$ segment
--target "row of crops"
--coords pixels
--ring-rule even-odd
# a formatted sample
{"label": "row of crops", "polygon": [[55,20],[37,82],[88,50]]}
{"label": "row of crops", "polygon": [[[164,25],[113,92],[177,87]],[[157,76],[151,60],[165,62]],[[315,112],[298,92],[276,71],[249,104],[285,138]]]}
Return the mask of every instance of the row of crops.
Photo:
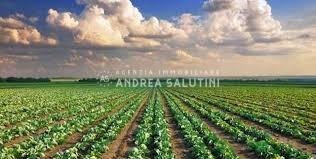
{"label": "row of crops", "polygon": [[257,123],[264,126],[268,127],[273,130],[285,135],[288,135],[301,140],[308,143],[315,144],[316,142],[316,134],[315,130],[316,128],[316,124],[315,120],[311,120],[308,118],[303,118],[300,116],[296,116],[290,113],[286,113],[272,109],[267,109],[263,106],[246,103],[241,102],[237,100],[231,101],[233,100],[227,100],[220,98],[214,97],[206,92],[197,92],[193,94],[189,91],[184,92],[184,94],[189,95],[196,98],[213,105],[213,106],[231,113]]}
{"label": "row of crops", "polygon": [[[0,159],[29,158],[54,158],[58,159],[79,158],[93,159],[102,158],[126,158],[134,159],[147,158],[167,159],[178,158],[221,159],[253,158],[270,159],[312,159],[316,149],[316,124],[315,116],[316,102],[312,95],[315,91],[306,88],[305,97],[302,88],[260,88],[246,87],[202,88],[131,88],[97,87],[91,86],[82,88],[66,86],[57,88],[47,87],[2,89],[0,93]],[[167,113],[176,125],[172,130],[170,124],[166,118]],[[274,133],[287,137],[287,141],[275,139]],[[176,152],[181,146],[186,148],[187,155],[181,154]],[[179,132],[177,139],[171,134],[175,131]],[[122,148],[123,142],[127,142],[126,148]],[[305,145],[308,149],[301,148],[300,143]],[[293,97],[287,90],[298,96]],[[181,139],[181,143],[174,141]],[[130,138],[127,134],[133,134]],[[300,144],[292,144],[294,141]],[[120,140],[121,138],[129,141]]]}

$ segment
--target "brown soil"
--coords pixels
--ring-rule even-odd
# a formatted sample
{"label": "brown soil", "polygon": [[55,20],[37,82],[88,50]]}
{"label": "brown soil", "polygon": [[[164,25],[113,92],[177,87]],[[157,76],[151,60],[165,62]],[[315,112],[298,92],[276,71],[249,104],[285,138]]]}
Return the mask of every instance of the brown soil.
{"label": "brown soil", "polygon": [[[240,99],[222,96],[216,95],[212,95],[212,96],[223,99],[230,100],[229,102],[230,104],[234,104],[236,103],[232,103],[231,100],[236,101],[238,101],[239,104],[243,104],[244,103],[252,105],[256,105],[260,107],[260,108],[265,107],[264,105],[260,104],[253,103],[249,101],[247,101]],[[290,114],[295,113],[294,115],[299,117],[303,119],[308,121],[312,119],[314,120],[315,119],[316,121],[316,114],[315,114],[312,112],[308,110],[310,114],[310,117],[301,116],[294,111],[298,109],[298,108],[293,107],[295,108],[293,108],[291,106],[289,110],[285,110],[286,112]],[[308,125],[302,125],[302,127],[308,130],[312,130],[313,128]],[[282,110],[275,109],[270,107],[272,109],[276,112],[281,112]],[[247,107],[246,109],[248,109]]]}
{"label": "brown soil", "polygon": [[[268,127],[263,125],[256,122],[254,122],[239,116],[231,112],[218,108],[217,107],[207,103],[203,102],[209,106],[213,107],[215,109],[220,110],[230,115],[239,119],[247,125],[251,125],[260,130],[263,130],[269,133],[273,138],[282,143],[288,144],[291,145],[296,148],[306,152],[310,153],[314,155],[316,154],[316,144],[309,144],[305,143],[299,139],[293,138],[295,137],[288,136],[272,130],[272,129]],[[202,100],[195,98],[196,100],[201,101],[203,101]]]}
{"label": "brown soil", "polygon": [[235,142],[231,135],[227,134],[226,132],[216,125],[206,118],[202,117],[197,111],[182,101],[181,101],[187,111],[201,117],[201,118],[211,131],[215,133],[219,138],[226,140],[236,154],[242,159],[253,159],[258,158],[256,154],[252,151],[249,149],[247,145],[241,143]]}
{"label": "brown soil", "polygon": [[[41,113],[43,114],[35,116],[29,117],[25,117],[23,118],[19,121],[18,121],[11,123],[7,123],[3,126],[5,126],[4,129],[7,130],[5,129],[10,129],[16,126],[18,126],[22,124],[24,122],[28,120],[30,120],[34,119],[34,120],[47,117],[49,114]],[[64,112],[65,108],[64,108],[60,110],[56,110],[59,112]]]}
{"label": "brown soil", "polygon": [[83,129],[81,132],[76,132],[67,137],[65,143],[56,146],[48,150],[44,153],[45,155],[45,157],[43,158],[47,159],[51,158],[57,153],[65,150],[72,147],[75,144],[83,137],[83,135],[87,133],[90,128],[94,127],[100,123],[107,117],[112,115],[118,111],[124,106],[126,102],[124,102],[124,103],[119,106],[118,106],[114,108],[109,112],[108,112],[104,115],[100,117],[96,120],[90,125],[84,128]]}
{"label": "brown soil", "polygon": [[148,97],[146,97],[146,98],[142,103],[141,105],[134,114],[132,118],[128,124],[122,129],[120,135],[107,147],[109,148],[108,151],[103,154],[101,158],[104,159],[111,159],[126,158],[128,157],[128,153],[135,145],[133,141],[133,136],[137,128],[137,127],[141,120],[141,117],[145,109]]}
{"label": "brown soil", "polygon": [[[71,147],[75,144],[82,138],[83,134],[84,133],[76,132],[72,134],[71,134],[67,139],[64,144],[60,145],[58,145],[49,150],[45,152],[45,156],[44,158],[46,159],[53,158],[54,155],[58,152],[63,151]],[[87,131],[85,128],[83,131]]]}
{"label": "brown soil", "polygon": [[[211,96],[217,97],[219,98],[231,100],[238,101],[242,103],[245,103],[257,105],[263,107],[264,107],[264,105],[253,102],[246,100],[244,100],[234,96],[223,96],[219,95],[211,94]],[[304,111],[306,111],[306,109],[297,107],[294,107],[290,105],[287,106],[291,109],[297,110],[295,109],[298,109]],[[316,111],[310,110],[308,110],[310,113],[315,114],[316,112]],[[280,111],[282,110],[278,110],[276,111]],[[291,113],[290,110],[289,113]],[[314,101],[309,101],[312,102]],[[286,111],[288,111],[287,109]]]}
{"label": "brown soil", "polygon": [[270,128],[260,125],[259,124],[252,121],[241,118],[240,118],[245,124],[253,126],[260,130],[263,130],[267,132],[272,135],[273,138],[282,143],[288,144],[291,145],[296,148],[309,153],[316,155],[316,144],[309,144],[305,143],[298,139],[294,138],[290,136],[287,136],[271,130]]}
{"label": "brown soil", "polygon": [[[301,150],[315,155],[316,153],[316,145],[314,144],[309,144],[305,143],[299,139],[293,138],[295,137],[288,136],[272,130],[272,129],[268,127],[263,125],[256,122],[254,122],[239,116],[231,112],[229,112],[225,110],[220,109],[214,106],[207,103],[206,104],[208,105],[224,112],[234,117],[239,119],[247,125],[251,125],[260,130],[263,130],[270,134],[273,138],[282,143],[288,144],[291,145],[296,148]],[[199,100],[198,98],[197,100]]]}
{"label": "brown soil", "polygon": [[[59,124],[59,125],[63,124],[68,121],[74,118],[76,116],[72,115],[74,116],[70,116],[65,119],[64,119],[57,121],[53,122],[49,124],[45,127],[40,128],[40,129],[34,131],[36,132],[28,134],[27,135],[19,136],[16,137],[12,139],[6,143],[5,142],[4,147],[11,147],[15,145],[16,144],[20,143],[24,141],[32,136],[34,137],[39,135],[43,133],[48,129],[46,128],[52,125],[56,125]],[[12,125],[12,127],[15,126],[17,125]],[[101,106],[99,105],[97,106],[95,107],[97,107]],[[87,111],[83,112],[84,113]]]}
{"label": "brown soil", "polygon": [[175,159],[181,159],[190,158],[190,149],[188,145],[186,145],[185,141],[182,135],[178,126],[175,121],[175,120],[172,115],[169,107],[167,109],[167,105],[165,100],[163,98],[164,112],[165,118],[168,124],[168,128],[171,139],[171,142],[172,150],[175,156]]}
{"label": "brown soil", "polygon": [[4,144],[4,147],[9,147],[7,148],[14,146],[14,145],[24,141],[25,140],[31,137],[33,135],[28,135],[26,136],[20,136],[15,138]]}
{"label": "brown soil", "polygon": [[[6,127],[3,129],[9,129],[14,127],[17,126],[21,125],[24,121],[29,120],[35,120],[45,118],[47,118],[49,114],[45,114],[43,111],[41,114],[36,116],[30,117],[26,117],[24,118],[20,121],[8,124],[3,125]],[[62,113],[66,111],[70,111],[65,107],[63,108],[62,108],[59,110],[57,110],[58,113]],[[117,96],[119,97],[114,98],[114,100],[119,98],[120,97],[122,96]],[[101,105],[95,105],[97,106],[93,106],[93,107],[97,107]],[[111,97],[114,95],[110,96]],[[56,114],[56,109],[55,112]],[[53,122],[52,124],[54,124]]]}
{"label": "brown soil", "polygon": [[39,135],[45,132],[46,131],[48,126],[52,125],[56,125],[58,124],[60,125],[64,123],[68,120],[70,120],[70,117],[69,119],[65,119],[58,121],[55,122],[50,124],[46,127],[38,129],[37,131],[36,129],[36,132],[26,135],[22,136],[19,136],[11,140],[4,144],[4,147],[10,147],[14,146],[14,145],[22,142],[31,137],[34,137]]}
{"label": "brown soil", "polygon": [[238,156],[242,159],[251,159],[258,158],[256,154],[248,148],[249,147],[241,143],[235,142],[233,138],[228,134],[220,128],[208,120],[203,118],[203,120],[207,125],[209,129],[213,132],[219,137],[222,139],[226,140],[228,143],[232,148],[237,155]]}

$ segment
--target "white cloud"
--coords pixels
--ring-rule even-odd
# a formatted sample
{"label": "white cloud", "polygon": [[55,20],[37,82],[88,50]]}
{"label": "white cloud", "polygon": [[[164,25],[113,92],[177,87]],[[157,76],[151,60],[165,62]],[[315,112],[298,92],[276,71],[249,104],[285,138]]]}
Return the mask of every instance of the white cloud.
{"label": "white cloud", "polygon": [[[46,20],[52,26],[56,28],[60,28],[67,29],[71,32],[73,36],[72,38],[74,43],[77,43],[83,45],[95,45],[99,46],[114,45],[122,45],[124,42],[121,33],[118,29],[113,27],[109,19],[105,17],[104,9],[94,5],[95,6],[87,7],[80,16],[81,17],[76,18],[77,16],[69,12],[60,13],[55,10],[51,9],[49,10],[49,14]],[[64,35],[59,35],[62,36]]]}
{"label": "white cloud", "polygon": [[68,29],[72,29],[78,26],[79,23],[76,19],[72,13],[68,12],[63,13],[59,13],[55,10],[53,9],[49,9],[47,18],[46,19],[47,23],[55,27],[62,27]]}
{"label": "white cloud", "polygon": [[[4,18],[0,18],[0,46],[29,45],[57,44],[53,47],[49,48],[14,48],[5,50],[13,54],[22,54],[26,53],[39,55],[34,59],[28,56],[10,57],[0,57],[0,63],[13,67],[17,64],[16,71],[20,72],[34,64],[38,66],[42,65],[46,71],[65,75],[72,74],[94,75],[98,71],[108,67],[137,69],[148,68],[164,68],[169,69],[184,68],[201,69],[222,67],[227,74],[237,74],[241,72],[250,73],[258,72],[262,73],[267,72],[274,67],[265,65],[272,64],[279,67],[276,71],[292,72],[281,67],[287,63],[299,64],[301,68],[307,67],[303,61],[308,61],[308,67],[314,66],[315,57],[314,52],[315,48],[316,30],[313,24],[308,28],[300,25],[289,30],[282,28],[280,22],[273,17],[270,7],[266,0],[206,0],[202,7],[206,13],[200,16],[185,13],[170,21],[159,19],[155,17],[144,18],[141,12],[132,4],[131,0],[76,0],[80,5],[84,5],[83,11],[79,14],[68,12],[62,12],[52,9],[48,10],[46,21],[49,25],[45,34],[36,29],[30,17],[26,17],[22,14],[17,14]],[[52,35],[58,39],[58,45],[56,40],[43,35]],[[306,68],[305,73],[313,72],[313,69]],[[69,49],[77,50],[69,53]],[[302,57],[311,57],[310,60]]]}
{"label": "white cloud", "polygon": [[191,66],[197,63],[200,63],[201,61],[201,59],[197,57],[195,57],[191,55],[187,52],[183,50],[177,50],[175,53],[176,56],[175,56],[174,60],[170,61],[171,66],[176,67],[187,66],[191,65]]}
{"label": "white cloud", "polygon": [[91,6],[93,7],[86,8],[81,17],[79,21],[79,24],[77,29],[79,30],[75,36],[75,40],[77,43],[81,43],[83,44],[87,43],[93,45],[121,45],[124,43],[122,34],[118,28],[115,28],[112,24],[110,20],[106,18],[104,13],[104,9],[97,6]]}
{"label": "white cloud", "polygon": [[199,27],[201,27],[199,23],[200,23],[200,18],[199,16],[195,16],[191,14],[187,13],[183,14],[176,19],[177,22],[180,29],[182,29],[186,34],[190,34],[194,32],[198,31],[202,28]]}
{"label": "white cloud", "polygon": [[204,2],[203,9],[208,12],[205,17],[201,17],[186,13],[176,18],[176,23],[171,22],[164,20],[160,20],[155,17],[145,19],[136,7],[132,4],[130,0],[77,0],[78,4],[86,5],[83,11],[79,16],[69,12],[64,12],[60,13],[52,9],[49,10],[49,14],[46,21],[51,25],[58,28],[66,28],[72,34],[65,34],[73,36],[73,42],[80,45],[97,46],[134,47],[170,46],[171,48],[192,47],[197,44],[202,46],[211,47],[217,44],[234,45],[244,45],[259,42],[268,42],[281,40],[281,26],[279,22],[272,17],[271,8],[265,0],[255,0],[251,1],[243,0],[209,0]]}
{"label": "white cloud", "polygon": [[49,37],[46,37],[42,36],[40,32],[34,27],[26,24],[20,20],[13,17],[5,18],[0,17],[0,43],[5,44],[20,44],[24,45],[37,44],[54,45],[58,42],[54,39]]}
{"label": "white cloud", "polygon": [[205,10],[208,11],[208,21],[206,21],[206,29],[211,40],[217,43],[233,42],[240,41],[247,43],[254,41],[255,42],[267,41],[272,40],[281,36],[281,25],[279,21],[275,20],[272,16],[271,8],[268,3],[264,0],[208,0],[203,5]]}
{"label": "white cloud", "polygon": [[133,46],[140,47],[151,46],[160,44],[160,39],[166,39],[176,35],[182,33],[180,29],[176,29],[172,23],[164,20],[159,20],[155,17],[151,17],[146,21],[137,8],[133,6],[130,0],[79,0],[78,3],[86,6],[82,13],[79,16],[69,12],[64,12],[60,13],[56,10],[50,9],[47,18],[47,22],[52,26],[56,28],[66,28],[70,32],[72,32],[74,43],[79,43],[80,45],[101,46],[111,46],[126,47]]}

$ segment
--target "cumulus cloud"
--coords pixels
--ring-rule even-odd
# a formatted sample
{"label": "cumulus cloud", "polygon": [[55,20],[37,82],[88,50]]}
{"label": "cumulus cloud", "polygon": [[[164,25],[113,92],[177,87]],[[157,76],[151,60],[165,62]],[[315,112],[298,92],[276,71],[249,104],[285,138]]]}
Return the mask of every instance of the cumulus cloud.
{"label": "cumulus cloud", "polygon": [[87,43],[93,45],[121,45],[124,43],[122,34],[118,28],[116,28],[112,25],[110,20],[106,18],[104,12],[105,14],[104,9],[97,6],[91,6],[93,7],[86,8],[84,12],[82,14],[78,27],[79,31],[75,36],[75,41],[79,43]]}
{"label": "cumulus cloud", "polygon": [[133,36],[131,37],[129,36],[125,38],[124,41],[133,46],[140,47],[154,47],[159,46],[162,44],[158,41],[153,39],[141,37],[133,37]]}
{"label": "cumulus cloud", "polygon": [[[42,36],[40,32],[34,27],[27,24],[20,20],[13,17],[10,17],[6,18],[0,17],[0,43],[3,44],[7,44],[12,45],[17,44],[26,45],[35,44],[56,45],[57,41],[55,39],[48,37]],[[21,18],[21,15],[17,16]]]}
{"label": "cumulus cloud", "polygon": [[55,27],[60,27],[68,29],[72,29],[78,26],[79,22],[76,19],[72,13],[68,12],[62,13],[57,13],[59,12],[53,9],[49,9],[47,18],[46,19],[47,23]]}
{"label": "cumulus cloud", "polygon": [[178,27],[182,30],[187,34],[190,34],[199,30],[200,30],[200,26],[201,27],[199,23],[200,23],[200,18],[199,16],[195,16],[191,14],[188,13],[184,13],[186,14],[183,14],[174,20],[176,20],[178,24]]}
{"label": "cumulus cloud", "polygon": [[[206,14],[196,15],[185,13],[168,21],[153,17],[146,17],[132,4],[131,0],[77,0],[77,4],[85,6],[80,14],[52,9],[48,10],[46,21],[49,27],[43,29],[45,33],[35,28],[38,18],[27,17],[22,14],[17,14],[4,18],[0,17],[0,47],[8,46],[6,51],[11,52],[13,56],[0,56],[0,68],[6,64],[20,72],[27,68],[32,68],[31,65],[39,66],[42,73],[51,72],[60,75],[94,75],[99,71],[112,67],[116,69],[124,68],[139,69],[164,68],[168,69],[185,68],[198,68],[202,69],[218,67],[223,62],[222,68],[229,70],[228,73],[241,72],[237,69],[244,70],[258,67],[264,67],[264,61],[286,63],[282,57],[312,54],[315,49],[316,29],[311,24],[309,29],[304,29],[300,26],[291,30],[282,27],[279,21],[273,17],[270,5],[264,0],[205,0],[202,7]],[[9,48],[15,45],[29,46],[34,45],[55,45],[49,48],[41,47],[17,47]],[[277,56],[278,60],[268,59],[273,56]],[[55,37],[50,39],[47,35]],[[314,60],[316,56],[310,55]],[[312,66],[312,60],[308,61]],[[295,59],[290,59],[294,63]]]}
{"label": "cumulus cloud", "polygon": [[59,13],[58,11],[51,9],[49,11],[46,20],[50,25],[56,28],[66,29],[70,32],[72,32],[71,37],[74,43],[77,43],[83,45],[95,45],[99,46],[116,45],[120,45],[124,43],[122,36],[120,31],[113,27],[110,21],[106,18],[104,13],[104,9],[97,6],[92,6],[86,8],[83,12],[79,18],[77,16],[69,12]]}
{"label": "cumulus cloud", "polygon": [[272,16],[271,8],[269,4],[264,0],[209,0],[204,3],[203,7],[208,13],[208,21],[206,21],[206,29],[211,40],[217,43],[221,43],[235,41],[243,41],[244,43],[255,42],[262,42],[272,40],[281,36],[281,25],[279,21],[275,20]]}
{"label": "cumulus cloud", "polygon": [[151,17],[151,18],[145,21],[142,21],[138,27],[133,28],[130,33],[131,36],[137,36],[147,38],[159,38],[163,39],[166,38],[170,38],[174,36],[178,35],[182,33],[180,29],[176,28],[175,28],[174,24],[165,20],[159,20],[155,17]]}
{"label": "cumulus cloud", "polygon": [[137,8],[133,6],[130,0],[77,0],[79,4],[85,5],[85,8],[79,16],[69,12],[59,12],[53,9],[49,9],[46,20],[52,27],[59,28],[68,29],[68,31],[72,32],[74,43],[85,45],[86,44],[94,46],[116,46],[123,47],[136,45],[144,47],[148,44],[149,47],[160,44],[159,39],[167,39],[182,33],[182,30],[175,28],[173,23],[164,20],[160,20],[155,17],[152,17],[147,20],[144,18]]}
{"label": "cumulus cloud", "polygon": [[187,52],[183,50],[176,50],[175,55],[175,56],[172,61],[170,61],[171,66],[176,67],[186,66],[194,64],[201,62],[201,59],[197,57],[192,56],[192,55]]}
{"label": "cumulus cloud", "polygon": [[272,16],[271,8],[265,0],[206,0],[202,7],[208,13],[203,17],[197,16],[187,13],[181,15],[175,19],[175,23],[165,20],[161,20],[155,17],[150,17],[149,19],[145,19],[138,9],[134,6],[130,0],[77,0],[77,4],[86,5],[80,16],[69,12],[59,12],[53,9],[48,10],[47,22],[53,27],[68,30],[69,34],[63,34],[58,36],[70,35],[64,43],[69,43],[70,38],[75,45],[86,46],[110,46],[126,48],[135,47],[143,48],[158,47],[175,48],[192,47],[196,44],[210,48],[217,44],[232,45],[248,45],[259,42],[273,42],[282,40],[282,32],[280,22],[274,19]]}

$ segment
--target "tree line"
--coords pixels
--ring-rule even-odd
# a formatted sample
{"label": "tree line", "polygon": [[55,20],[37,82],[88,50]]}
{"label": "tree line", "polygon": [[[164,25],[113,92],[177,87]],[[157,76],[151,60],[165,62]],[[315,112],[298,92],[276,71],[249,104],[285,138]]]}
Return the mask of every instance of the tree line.
{"label": "tree line", "polygon": [[33,78],[29,77],[25,78],[21,77],[10,77],[4,78],[0,77],[0,82],[16,83],[28,83],[43,82],[50,82],[52,81],[48,78]]}

